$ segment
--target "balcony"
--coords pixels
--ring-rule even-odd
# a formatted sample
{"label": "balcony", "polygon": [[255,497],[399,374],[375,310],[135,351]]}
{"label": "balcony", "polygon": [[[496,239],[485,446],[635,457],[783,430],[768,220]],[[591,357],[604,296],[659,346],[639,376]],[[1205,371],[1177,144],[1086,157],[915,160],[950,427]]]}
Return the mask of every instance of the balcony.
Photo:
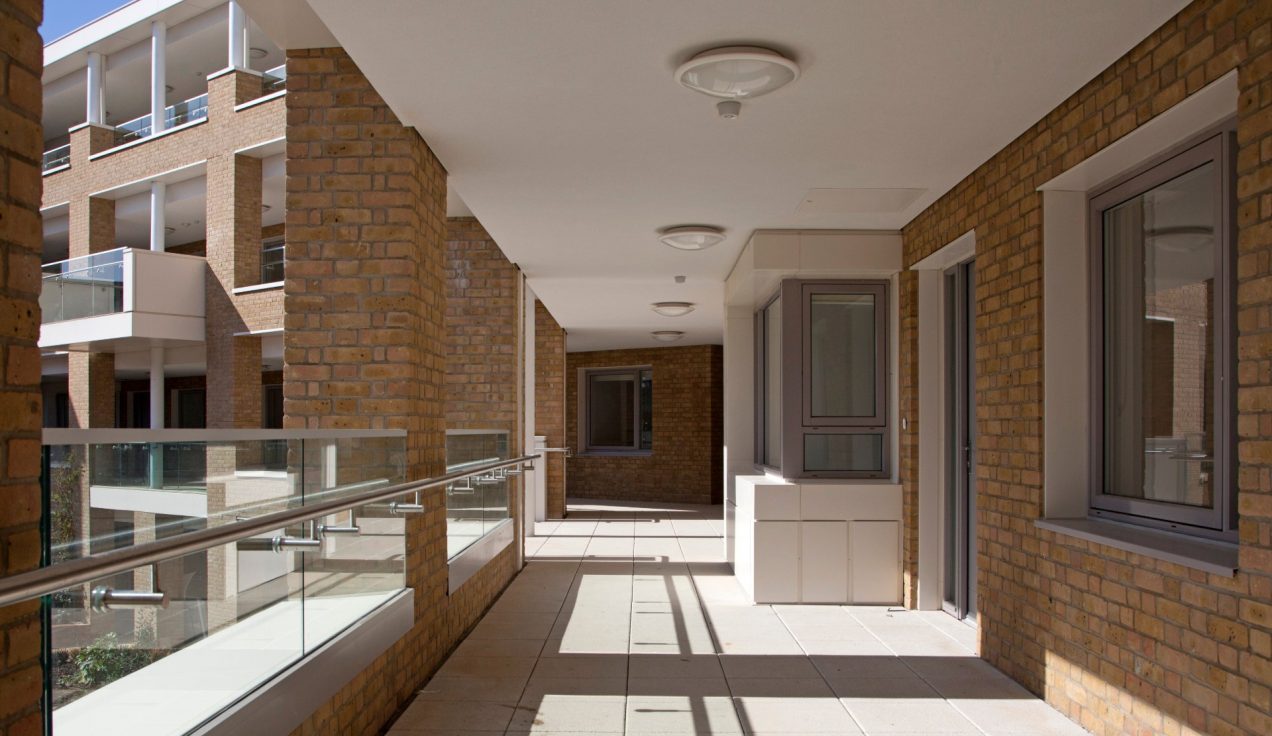
{"label": "balcony", "polygon": [[283,64],[263,72],[263,77],[262,94],[267,95],[287,89],[286,88],[286,77],[287,79],[286,65]]}
{"label": "balcony", "polygon": [[[207,118],[208,112],[208,95],[205,93],[165,108],[165,130],[171,128]],[[116,126],[116,145],[121,145],[147,138],[153,134],[152,116],[147,114]]]}
{"label": "balcony", "polygon": [[44,152],[42,158],[42,172],[47,173],[64,167],[69,166],[71,154],[70,144],[68,143],[54,148]]}
{"label": "balcony", "polygon": [[204,281],[205,261],[198,257],[125,248],[121,248],[44,265],[40,300],[42,319],[39,347],[47,349],[88,349],[109,350],[125,345],[129,340],[189,342],[201,342],[204,338]]}

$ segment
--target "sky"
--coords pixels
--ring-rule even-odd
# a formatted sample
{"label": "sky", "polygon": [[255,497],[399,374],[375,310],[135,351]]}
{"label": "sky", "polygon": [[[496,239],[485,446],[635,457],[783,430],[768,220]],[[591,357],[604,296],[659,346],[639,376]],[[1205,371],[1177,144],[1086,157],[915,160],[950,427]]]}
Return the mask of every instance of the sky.
{"label": "sky", "polygon": [[127,4],[129,0],[45,0],[44,22],[40,30],[46,44],[85,24]]}

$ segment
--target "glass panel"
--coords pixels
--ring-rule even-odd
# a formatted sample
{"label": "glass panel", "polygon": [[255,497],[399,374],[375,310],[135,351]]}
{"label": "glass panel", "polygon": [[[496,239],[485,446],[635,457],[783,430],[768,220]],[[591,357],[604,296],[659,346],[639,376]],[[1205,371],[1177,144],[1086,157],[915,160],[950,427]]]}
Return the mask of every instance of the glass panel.
{"label": "glass panel", "polygon": [[[49,597],[51,681],[47,697],[53,708],[54,731],[59,734],[100,733],[103,723],[131,723],[144,712],[149,734],[185,734],[364,616],[404,588],[405,557],[404,520],[382,504],[362,508],[141,568],[55,593]],[[94,553],[165,538],[404,480],[405,438],[348,438],[307,442],[281,439],[226,442],[134,443],[46,446],[45,493],[49,510],[48,557],[55,564]],[[167,607],[147,603],[128,607],[104,597],[107,590],[166,593]],[[320,542],[306,546],[276,544],[283,537]]]}
{"label": "glass panel", "polygon": [[47,323],[123,312],[123,292],[124,280],[123,265],[124,249],[113,250],[49,264],[42,267],[42,283],[40,299],[42,323]]}
{"label": "glass panel", "polygon": [[764,415],[765,419],[764,434],[764,464],[778,469],[781,465],[782,420],[781,409],[781,362],[781,302],[778,298],[765,310],[764,319]]}
{"label": "glass panel", "polygon": [[[510,486],[516,475],[509,476],[505,468],[455,482],[446,488],[448,558],[452,558],[469,547],[511,517],[510,502]],[[511,457],[508,432],[503,430],[457,430],[447,434],[447,472],[454,472]]]}
{"label": "glass panel", "polygon": [[1105,492],[1109,494],[1207,508],[1214,507],[1213,468],[1215,412],[1215,233],[1218,215],[1214,200],[1216,166],[1212,161],[1104,212],[1104,443]]}
{"label": "glass panel", "polygon": [[285,272],[284,263],[285,241],[281,239],[263,241],[261,257],[261,284],[283,281]]}
{"label": "glass panel", "polygon": [[641,370],[640,377],[639,417],[640,421],[640,450],[652,450],[652,440],[653,428],[652,423],[653,405],[652,370]]}
{"label": "glass panel", "polygon": [[633,414],[636,408],[635,402],[636,378],[633,373],[618,374],[593,374],[588,376],[588,445],[594,447],[635,447],[635,424]]}
{"label": "glass panel", "polygon": [[804,469],[809,472],[825,472],[829,471],[882,472],[883,462],[883,434],[852,433],[850,434],[805,434],[804,439]]}
{"label": "glass panel", "polygon": [[809,334],[810,356],[810,414],[814,417],[870,417],[876,414],[876,368],[875,297],[871,294],[813,293],[811,297]]}

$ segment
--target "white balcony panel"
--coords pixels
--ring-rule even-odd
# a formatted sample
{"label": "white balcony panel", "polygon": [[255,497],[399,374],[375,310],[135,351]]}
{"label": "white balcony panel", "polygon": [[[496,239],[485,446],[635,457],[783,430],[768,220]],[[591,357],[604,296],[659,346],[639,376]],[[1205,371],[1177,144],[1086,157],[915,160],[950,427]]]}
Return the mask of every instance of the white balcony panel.
{"label": "white balcony panel", "polygon": [[[151,345],[177,346],[186,343],[202,343],[205,338],[205,278],[206,262],[203,258],[170,253],[124,249],[122,261],[122,300],[117,304],[123,308],[118,311],[57,321],[46,321],[54,316],[58,293],[47,284],[40,300],[45,312],[38,346],[44,349],[96,350],[122,352]],[[71,284],[65,288],[65,299],[85,299],[84,289],[104,290],[111,287]]]}
{"label": "white balcony panel", "polygon": [[203,492],[92,485],[90,489],[90,504],[91,508],[172,515],[186,517],[207,518],[207,495]]}

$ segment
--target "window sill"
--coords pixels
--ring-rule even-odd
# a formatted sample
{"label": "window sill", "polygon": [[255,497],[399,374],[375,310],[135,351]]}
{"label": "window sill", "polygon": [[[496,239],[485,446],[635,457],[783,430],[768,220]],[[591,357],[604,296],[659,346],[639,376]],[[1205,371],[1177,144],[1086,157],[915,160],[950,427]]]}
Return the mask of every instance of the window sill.
{"label": "window sill", "polygon": [[266,283],[241,287],[237,287],[232,290],[234,295],[283,288],[285,281],[275,281]]}
{"label": "window sill", "polygon": [[582,452],[575,453],[573,457],[649,457],[653,455],[652,450],[636,450],[632,451],[618,450],[590,450]]}
{"label": "window sill", "polygon": [[1078,538],[1211,573],[1231,577],[1235,576],[1238,565],[1238,547],[1234,544],[1202,539],[1179,533],[1145,528],[1104,520],[1079,518],[1075,519],[1039,519],[1034,522],[1036,527],[1060,534]]}

